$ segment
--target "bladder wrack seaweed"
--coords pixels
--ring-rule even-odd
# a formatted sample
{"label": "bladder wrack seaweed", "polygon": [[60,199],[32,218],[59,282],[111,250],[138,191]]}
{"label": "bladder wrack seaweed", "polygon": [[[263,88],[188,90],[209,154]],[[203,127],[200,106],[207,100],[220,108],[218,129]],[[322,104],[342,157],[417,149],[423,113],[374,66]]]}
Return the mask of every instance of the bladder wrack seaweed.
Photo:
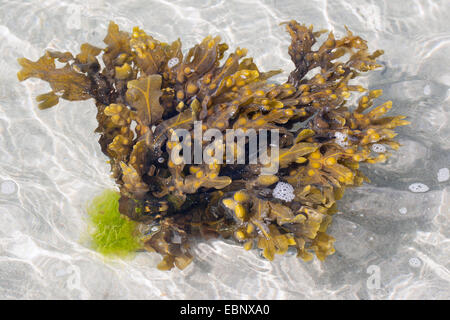
{"label": "bladder wrack seaweed", "polygon": [[[94,243],[103,252],[138,249],[141,242],[146,250],[158,252],[163,258],[158,269],[185,268],[193,259],[189,248],[192,237],[220,237],[233,239],[248,250],[254,247],[261,249],[264,257],[270,260],[292,247],[303,260],[311,260],[314,253],[320,261],[334,252],[333,243],[335,239],[326,232],[346,187],[358,186],[368,180],[359,169],[359,163],[385,162],[389,149],[397,149],[395,127],[408,124],[404,116],[384,116],[393,107],[390,101],[374,107],[374,100],[382,94],[381,90],[368,90],[353,82],[360,74],[381,67],[375,60],[383,51],[369,52],[366,41],[348,30],[344,38],[336,39],[332,31],[314,51],[315,40],[325,32],[291,21],[284,24],[292,39],[288,51],[295,65],[286,82],[281,84],[271,83],[269,79],[280,71],[261,72],[251,58],[245,58],[247,50],[239,47],[222,61],[229,46],[210,35],[183,55],[180,39],[170,44],[159,41],[135,26],[132,33],[121,31],[115,23],[110,23],[104,49],[87,44],[81,45],[80,54],[47,51],[36,63],[24,58],[18,60],[23,69],[17,74],[20,81],[33,77],[48,81],[53,91],[36,97],[41,110],[58,104],[59,99],[74,100],[96,99],[100,149],[110,158],[112,175],[120,188],[119,211],[128,218],[122,221],[112,203],[106,216],[94,214],[101,227],[110,222],[124,228],[123,239],[116,244],[106,243],[99,233],[94,234]],[[274,159],[280,169],[273,174],[262,174],[267,165],[260,163],[241,164],[219,161],[204,163],[177,161],[170,156],[177,143],[171,139],[175,133],[185,132],[200,149],[201,154],[208,154],[206,141],[195,139],[195,130],[204,133],[211,129],[223,134],[230,129],[240,129],[244,132],[266,129],[279,131],[278,154]],[[355,107],[349,106],[348,100],[352,93],[364,93]],[[225,141],[216,138],[214,150],[225,150]],[[249,150],[249,138],[242,147],[236,144],[236,152]],[[275,155],[275,148],[270,144],[268,154]],[[63,63],[64,67],[56,68],[55,61]],[[111,202],[116,203],[117,199],[111,195]],[[202,122],[196,130],[196,121]]]}

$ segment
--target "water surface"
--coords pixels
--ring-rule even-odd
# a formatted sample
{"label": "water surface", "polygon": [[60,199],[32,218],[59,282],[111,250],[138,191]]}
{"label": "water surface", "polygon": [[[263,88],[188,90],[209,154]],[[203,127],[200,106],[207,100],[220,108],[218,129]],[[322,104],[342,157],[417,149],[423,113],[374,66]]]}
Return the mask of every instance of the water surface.
{"label": "water surface", "polygon": [[[124,299],[135,298],[158,299],[186,298],[195,299],[423,299],[450,298],[450,187],[445,168],[450,168],[450,2],[446,0],[376,1],[323,0],[183,1],[54,1],[0,1],[0,223],[0,298]],[[399,140],[404,146],[385,163],[365,171],[373,182],[360,188],[348,191],[329,231],[336,239],[336,252],[323,263],[316,260],[305,264],[294,256],[279,257],[271,263],[261,258],[257,251],[245,252],[240,246],[220,241],[201,242],[194,249],[197,259],[184,271],[161,272],[154,268],[161,257],[151,253],[140,253],[133,259],[107,261],[84,245],[86,225],[86,202],[106,188],[114,188],[114,181],[109,178],[109,168],[97,142],[95,108],[92,101],[76,102],[61,101],[57,107],[44,111],[37,110],[34,96],[48,91],[49,85],[35,78],[20,84],[15,76],[19,68],[16,59],[22,56],[35,60],[47,49],[76,52],[84,41],[101,46],[110,20],[114,20],[126,31],[137,25],[162,41],[173,41],[180,36],[186,49],[210,34],[219,35],[233,48],[239,46],[248,48],[249,54],[263,70],[282,68],[287,71],[276,78],[281,82],[293,66],[287,53],[290,38],[279,23],[291,19],[331,30],[338,36],[345,34],[344,24],[368,41],[371,51],[382,47],[386,54],[380,58],[384,68],[360,80],[371,89],[383,89],[385,93],[378,101],[394,100],[393,114],[407,114],[413,125],[399,128]],[[428,191],[421,193],[412,192],[409,187],[416,182],[428,186]]]}

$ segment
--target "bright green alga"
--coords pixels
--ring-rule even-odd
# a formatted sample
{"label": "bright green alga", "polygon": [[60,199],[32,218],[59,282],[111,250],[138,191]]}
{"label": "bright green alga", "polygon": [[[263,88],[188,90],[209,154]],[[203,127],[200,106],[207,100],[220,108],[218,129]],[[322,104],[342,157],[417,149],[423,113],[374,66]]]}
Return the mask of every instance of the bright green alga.
{"label": "bright green alga", "polygon": [[119,202],[120,194],[112,190],[106,190],[100,195],[93,199],[89,205],[87,210],[90,217],[91,223],[89,232],[92,239],[94,249],[99,252],[105,255],[126,256],[134,252],[142,246],[137,235],[137,223],[128,219],[126,216],[120,214],[119,209]]}

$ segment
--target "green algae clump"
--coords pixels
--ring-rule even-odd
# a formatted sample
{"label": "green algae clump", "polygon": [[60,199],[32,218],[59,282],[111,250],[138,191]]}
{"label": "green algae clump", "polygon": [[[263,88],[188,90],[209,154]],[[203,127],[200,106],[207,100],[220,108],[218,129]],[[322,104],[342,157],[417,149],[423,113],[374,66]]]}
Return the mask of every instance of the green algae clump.
{"label": "green algae clump", "polygon": [[93,242],[93,248],[97,251],[108,256],[118,256],[125,257],[135,252],[142,247],[137,234],[137,223],[128,219],[126,216],[120,214],[119,209],[119,202],[120,194],[112,190],[105,190],[102,194],[94,198],[89,205],[87,211],[89,215],[91,224],[89,232]]}

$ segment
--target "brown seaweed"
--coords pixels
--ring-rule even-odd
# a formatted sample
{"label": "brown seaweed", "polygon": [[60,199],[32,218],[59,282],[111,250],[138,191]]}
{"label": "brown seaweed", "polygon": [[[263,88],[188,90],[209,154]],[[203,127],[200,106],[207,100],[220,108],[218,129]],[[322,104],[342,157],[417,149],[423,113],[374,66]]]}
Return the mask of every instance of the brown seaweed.
{"label": "brown seaweed", "polygon": [[[40,110],[57,105],[60,98],[73,101],[92,98],[96,101],[99,139],[102,150],[110,159],[112,174],[121,191],[120,213],[142,224],[144,230],[157,230],[142,234],[146,249],[160,254],[164,257],[158,268],[167,270],[175,266],[183,270],[193,259],[189,248],[192,237],[220,237],[233,239],[247,250],[257,246],[265,258],[272,260],[276,254],[283,254],[291,248],[305,261],[313,259],[313,252],[321,261],[334,252],[334,238],[326,233],[337,207],[336,203],[342,196],[346,188],[357,186],[368,180],[359,169],[359,163],[384,162],[389,152],[374,153],[372,146],[377,143],[397,150],[395,127],[408,124],[402,116],[384,116],[393,105],[390,101],[373,108],[374,99],[381,95],[381,90],[373,90],[360,98],[357,107],[347,106],[352,92],[360,93],[368,90],[352,82],[359,74],[381,67],[375,60],[383,51],[369,52],[366,41],[347,30],[347,35],[337,40],[331,31],[316,51],[312,48],[324,31],[316,31],[292,20],[285,25],[292,39],[288,50],[295,67],[284,84],[269,83],[268,79],[281,71],[261,72],[251,58],[245,58],[247,50],[239,47],[224,59],[228,46],[218,38],[209,36],[183,54],[180,39],[168,44],[157,40],[136,26],[131,33],[123,31],[112,21],[109,26],[103,49],[84,43],[75,57],[69,52],[47,52],[35,62],[22,58],[18,60],[23,69],[17,74],[20,82],[34,76],[50,83],[52,91],[37,97]],[[202,120],[202,131],[213,128],[225,133],[226,129],[278,129],[281,134],[278,161],[280,169],[276,174],[262,175],[262,164],[241,165],[224,163],[198,164],[175,163],[169,156],[176,144],[169,139],[175,129],[184,129],[194,137],[194,121]],[[289,183],[293,190],[293,199],[287,202],[273,194],[277,183]],[[66,64],[61,68],[56,68],[55,61]],[[208,145],[200,141],[200,147],[203,152]],[[222,142],[216,140],[216,147],[223,148]],[[97,61],[100,55],[104,67]]]}

